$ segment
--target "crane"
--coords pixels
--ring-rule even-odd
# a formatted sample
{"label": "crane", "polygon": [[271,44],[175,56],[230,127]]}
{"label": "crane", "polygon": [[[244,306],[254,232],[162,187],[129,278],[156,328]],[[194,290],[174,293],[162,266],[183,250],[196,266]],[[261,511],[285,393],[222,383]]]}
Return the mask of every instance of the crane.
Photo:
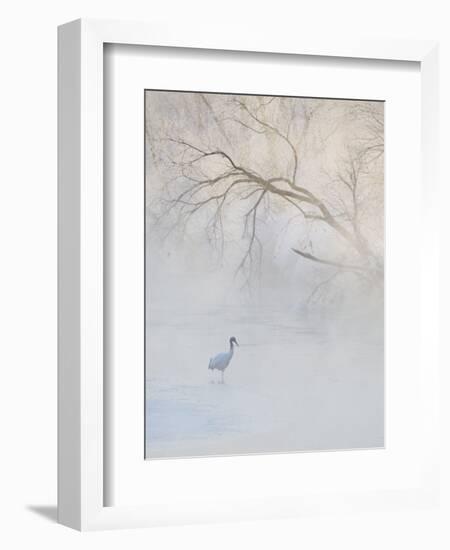
{"label": "crane", "polygon": [[223,352],[218,354],[214,357],[210,359],[208,369],[214,370],[215,368],[221,372],[221,383],[224,383],[224,371],[228,366],[233,356],[234,352],[234,346],[240,346],[234,336],[229,339],[229,343],[230,347],[228,352]]}

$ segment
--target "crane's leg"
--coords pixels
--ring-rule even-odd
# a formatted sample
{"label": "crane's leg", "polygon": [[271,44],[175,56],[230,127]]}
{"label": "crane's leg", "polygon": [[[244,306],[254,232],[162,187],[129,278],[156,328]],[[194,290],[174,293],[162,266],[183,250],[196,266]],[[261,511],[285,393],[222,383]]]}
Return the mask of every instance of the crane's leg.
{"label": "crane's leg", "polygon": [[223,385],[224,381],[224,372],[222,369],[221,374],[221,382]]}

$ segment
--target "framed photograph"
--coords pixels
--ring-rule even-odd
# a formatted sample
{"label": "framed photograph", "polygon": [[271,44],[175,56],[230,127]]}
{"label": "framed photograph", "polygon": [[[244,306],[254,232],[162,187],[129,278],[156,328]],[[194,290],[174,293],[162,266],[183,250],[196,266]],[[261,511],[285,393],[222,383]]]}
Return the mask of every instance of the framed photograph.
{"label": "framed photograph", "polygon": [[80,530],[277,517],[433,505],[437,499],[438,292],[436,166],[437,136],[437,44],[430,42],[338,41],[287,38],[210,29],[198,39],[188,30],[141,23],[81,20],[59,27],[59,477],[59,522]]}
{"label": "framed photograph", "polygon": [[157,458],[369,448],[384,447],[384,101],[145,90],[146,229],[145,264],[146,458]]}

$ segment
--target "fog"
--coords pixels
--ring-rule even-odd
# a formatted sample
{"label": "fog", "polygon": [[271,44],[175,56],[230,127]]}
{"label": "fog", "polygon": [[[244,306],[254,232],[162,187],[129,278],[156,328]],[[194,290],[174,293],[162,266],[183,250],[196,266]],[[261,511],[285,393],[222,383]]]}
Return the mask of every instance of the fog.
{"label": "fog", "polygon": [[[384,446],[383,277],[383,127],[383,103],[259,97],[147,91],[146,96],[146,458],[369,448]],[[208,370],[209,358],[228,349],[231,335],[239,344],[225,373],[225,383],[220,384],[220,372]]]}

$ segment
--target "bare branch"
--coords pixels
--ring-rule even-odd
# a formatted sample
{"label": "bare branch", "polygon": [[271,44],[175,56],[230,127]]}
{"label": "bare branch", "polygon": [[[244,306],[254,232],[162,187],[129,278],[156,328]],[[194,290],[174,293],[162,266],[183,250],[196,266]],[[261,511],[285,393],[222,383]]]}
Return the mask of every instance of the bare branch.
{"label": "bare branch", "polygon": [[309,260],[319,263],[335,267],[341,269],[361,271],[368,271],[367,267],[343,263],[335,261],[322,259],[315,256],[315,255],[293,248],[291,250],[297,254]]}
{"label": "bare branch", "polygon": [[298,156],[296,148],[288,137],[282,133],[279,129],[272,125],[264,121],[259,117],[250,111],[250,110],[244,102],[240,100],[236,100],[240,107],[256,122],[268,130],[274,133],[284,141],[289,147],[293,155],[294,167],[292,173],[292,181],[294,185],[296,179],[298,167]]}

